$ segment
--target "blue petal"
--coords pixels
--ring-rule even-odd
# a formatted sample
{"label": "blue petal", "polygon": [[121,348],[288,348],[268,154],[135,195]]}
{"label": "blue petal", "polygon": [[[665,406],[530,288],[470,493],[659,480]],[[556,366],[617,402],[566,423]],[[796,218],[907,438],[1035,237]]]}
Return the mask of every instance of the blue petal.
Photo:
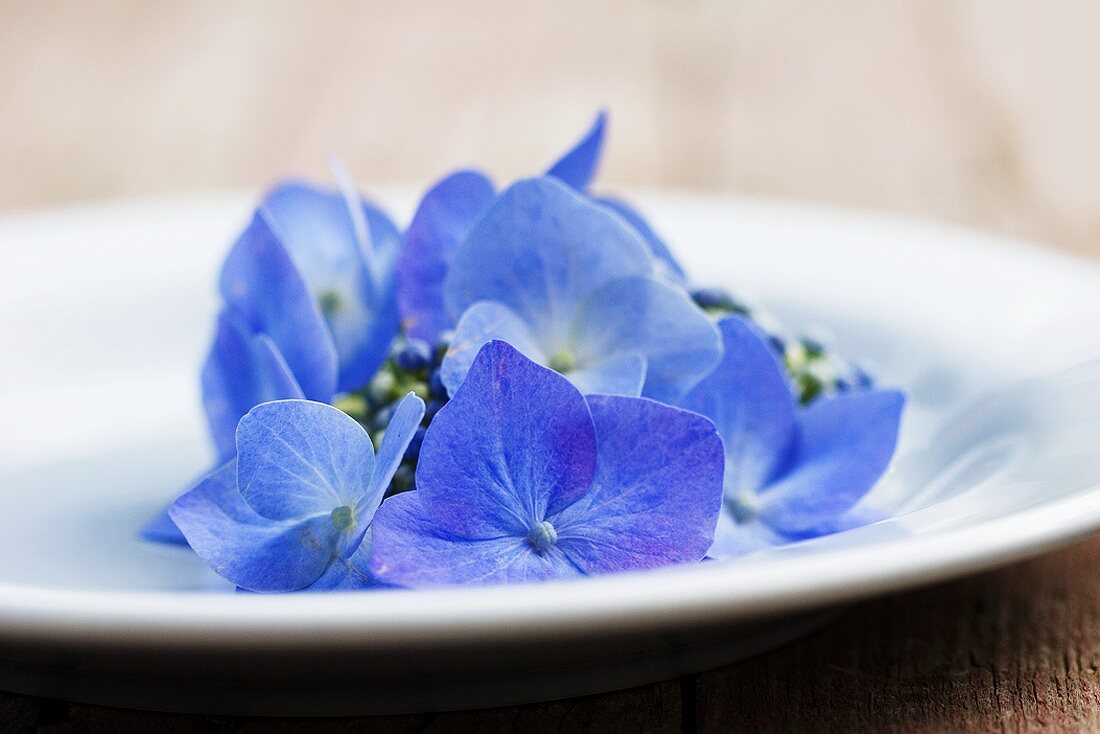
{"label": "blue petal", "polygon": [[453,395],[464,379],[475,359],[485,344],[494,339],[507,342],[531,359],[545,365],[547,357],[525,323],[508,307],[492,301],[483,301],[474,304],[467,309],[460,319],[441,366],[441,378],[449,394]]}
{"label": "blue petal", "polygon": [[786,543],[792,540],[779,534],[757,519],[738,524],[729,510],[723,510],[719,519],[713,544],[708,552],[708,557],[718,560],[725,560],[769,547]]}
{"label": "blue petal", "polygon": [[575,318],[572,330],[578,361],[584,366],[617,354],[639,354],[646,359],[646,379],[642,395],[664,402],[673,403],[712,369],[722,355],[718,330],[682,289],[651,278],[627,278],[608,283],[585,299]]}
{"label": "blue petal", "polygon": [[408,335],[434,345],[454,323],[445,305],[443,290],[444,280],[455,250],[490,204],[495,194],[491,181],[478,171],[459,171],[444,178],[425,194],[405,234],[396,270],[397,292],[401,322]]}
{"label": "blue petal", "polygon": [[742,494],[757,494],[787,461],[797,437],[797,415],[795,401],[785,371],[766,336],[757,326],[737,316],[728,316],[717,323],[723,339],[723,357],[715,370],[696,386],[679,405],[714,420],[725,446],[726,466],[725,486],[728,497],[735,499]]}
{"label": "blue petal", "polygon": [[600,111],[585,135],[548,170],[547,175],[554,177],[578,191],[585,191],[596,175],[604,143],[607,117],[606,111]]}
{"label": "blue petal", "polygon": [[331,332],[339,358],[339,376],[337,390],[345,391],[361,387],[370,379],[385,359],[398,327],[393,272],[400,236],[394,224],[383,212],[365,202],[352,191],[348,198],[338,192],[321,190],[301,183],[289,182],[268,193],[261,207],[261,212],[281,241],[301,273]]}
{"label": "blue petal", "polygon": [[520,180],[501,195],[457,250],[445,283],[445,297],[449,312],[457,320],[468,307],[481,300],[496,301],[511,308],[545,344],[562,345],[576,309],[585,295],[612,279],[651,273],[653,263],[641,239],[618,217],[550,178]]}
{"label": "blue petal", "polygon": [[630,226],[634,228],[650,248],[651,253],[658,263],[658,272],[669,280],[683,286],[687,280],[685,273],[663,240],[650,226],[637,210],[622,200],[605,196],[596,198],[597,202],[609,208],[624,219]]}
{"label": "blue petal", "polygon": [[821,399],[805,410],[801,418],[801,440],[794,466],[762,495],[759,517],[773,528],[787,534],[799,535],[817,526],[826,518],[843,514],[871,489],[886,469],[896,446],[904,398],[900,392],[871,390]]}
{"label": "blue petal", "polygon": [[259,515],[276,520],[298,519],[322,513],[326,516],[339,506],[349,506],[356,509],[371,502],[370,491],[375,462],[373,446],[369,437],[360,425],[344,413],[328,405],[302,400],[268,402],[256,407],[241,420],[237,430],[238,478],[240,494]]}
{"label": "blue petal", "polygon": [[636,353],[613,355],[591,365],[569,372],[567,377],[584,395],[599,394],[610,394],[636,397],[641,395],[646,376],[646,359]]}
{"label": "blue petal", "polygon": [[595,472],[596,454],[595,432],[587,406],[580,393],[563,377],[534,363],[506,343],[494,340],[483,348],[452,400],[437,413],[423,441],[416,476],[417,492],[441,529],[467,539],[488,539],[508,534],[524,536],[528,529],[551,512],[570,503],[586,491]]}
{"label": "blue petal", "polygon": [[321,591],[357,591],[374,588],[380,586],[371,578],[363,574],[355,565],[344,559],[335,559],[318,579],[302,590],[310,592]]}
{"label": "blue petal", "polygon": [[372,515],[383,497],[406,452],[409,445],[425,414],[425,405],[422,399],[410,392],[398,404],[394,410],[393,416],[385,429],[383,439],[379,447],[370,488],[362,504],[370,507]]}
{"label": "blue petal", "polygon": [[722,480],[723,466],[722,443],[709,419],[650,400],[613,396],[589,396],[588,401],[596,428],[598,449],[598,470],[590,492],[549,520],[557,530],[559,547],[574,564],[589,574],[647,568],[702,560],[712,542],[723,498]]}
{"label": "blue petal", "polygon": [[472,585],[511,582],[524,582],[584,575],[555,548],[545,554],[538,554],[524,537],[510,535],[473,540],[453,535],[438,522],[438,512],[425,508],[423,491],[417,490],[390,497],[380,507],[373,526],[373,547],[369,562],[371,576],[385,583],[415,588],[423,588],[457,584]]}
{"label": "blue petal", "polygon": [[277,347],[307,398],[327,403],[336,391],[338,364],[336,350],[329,331],[301,274],[262,214],[258,213],[229,253],[222,269],[220,287],[224,299],[243,320],[249,332],[267,334]]}
{"label": "blue petal", "polygon": [[338,533],[327,515],[300,521],[274,522],[255,513],[246,503],[237,489],[235,466],[231,463],[218,470],[175,501],[169,511],[170,516],[183,533],[194,550],[215,572],[239,586],[250,591],[290,591],[307,587],[324,573],[333,555]]}
{"label": "blue petal", "polygon": [[253,406],[273,400],[303,398],[304,394],[272,339],[264,334],[256,335],[250,334],[240,317],[228,309],[218,315],[215,339],[201,373],[203,403],[210,431],[221,461],[227,461],[236,454],[235,437],[237,423]]}
{"label": "blue petal", "polygon": [[188,544],[186,538],[171,519],[167,507],[141,529],[140,535],[143,539],[155,542],[184,546]]}

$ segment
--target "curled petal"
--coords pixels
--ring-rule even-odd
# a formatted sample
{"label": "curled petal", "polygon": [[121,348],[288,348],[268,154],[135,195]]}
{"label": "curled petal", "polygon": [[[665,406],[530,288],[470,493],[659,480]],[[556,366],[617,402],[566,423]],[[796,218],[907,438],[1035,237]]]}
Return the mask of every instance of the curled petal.
{"label": "curled petal", "polygon": [[606,111],[600,111],[582,138],[556,162],[548,170],[547,175],[554,177],[578,191],[585,191],[596,175],[605,139],[607,116]]}
{"label": "curled petal", "polygon": [[682,407],[710,418],[716,425],[725,447],[726,465],[725,490],[732,500],[746,493],[755,495],[786,465],[797,439],[797,414],[795,400],[785,371],[766,336],[757,326],[738,316],[728,316],[718,323],[723,342],[723,356],[715,370],[693,388],[680,403]]}
{"label": "curled petal", "polygon": [[235,466],[230,463],[212,474],[176,500],[169,510],[170,518],[180,529],[195,552],[217,573],[242,588],[258,592],[291,591],[307,587],[323,575],[333,557],[333,549],[337,543],[337,532],[327,515],[298,521],[273,522],[259,515],[248,506],[237,489]]}
{"label": "curled petal", "polygon": [[357,507],[374,502],[370,495],[375,462],[373,446],[367,433],[350,417],[333,407],[309,401],[289,400],[265,403],[255,408],[241,420],[237,430],[238,484],[245,501],[260,515],[275,520],[289,520],[321,513],[326,515],[339,506]]}
{"label": "curled petal", "polygon": [[230,251],[222,269],[220,287],[225,301],[242,320],[249,333],[265,334],[273,341],[307,398],[326,402],[330,400],[336,389],[338,365],[337,353],[327,326],[299,270],[263,215],[258,213]]}
{"label": "curled petal", "polygon": [[454,323],[444,303],[443,284],[455,250],[490,204],[495,194],[491,181],[478,171],[459,171],[444,178],[425,194],[404,236],[396,270],[397,294],[401,322],[408,336],[434,344]]}

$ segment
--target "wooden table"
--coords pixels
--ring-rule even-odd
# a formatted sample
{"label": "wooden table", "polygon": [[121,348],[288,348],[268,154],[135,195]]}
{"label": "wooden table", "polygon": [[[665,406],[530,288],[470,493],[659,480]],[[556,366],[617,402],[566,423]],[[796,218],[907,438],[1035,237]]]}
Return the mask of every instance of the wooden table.
{"label": "wooden table", "polygon": [[[635,186],[687,186],[884,209],[974,225],[1090,255],[1100,254],[1100,103],[1095,95],[1100,5],[1070,0],[1042,5],[1004,0],[773,2],[587,0],[523,3],[499,0],[276,4],[252,2],[0,2],[0,210],[91,198],[258,185],[289,173],[323,175],[325,154],[338,151],[359,179],[428,181],[453,166],[479,161],[500,180],[537,170],[578,132],[598,104],[613,112],[612,140],[602,178],[628,190]],[[9,730],[72,731],[585,731],[989,731],[1100,730],[1100,539],[999,571],[856,606],[824,630],[772,654],[690,678],[593,698],[492,711],[337,721],[257,721],[128,712],[0,694],[0,722]]]}

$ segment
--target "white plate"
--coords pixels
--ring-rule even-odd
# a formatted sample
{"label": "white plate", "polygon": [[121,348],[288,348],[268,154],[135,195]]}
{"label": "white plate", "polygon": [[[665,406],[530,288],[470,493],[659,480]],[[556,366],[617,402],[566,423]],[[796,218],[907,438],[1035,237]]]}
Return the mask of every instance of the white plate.
{"label": "white plate", "polygon": [[[828,607],[993,566],[1057,546],[1100,528],[1100,362],[1100,271],[1088,262],[958,229],[822,208],[709,196],[663,194],[638,199],[696,276],[764,304],[792,329],[827,327],[839,352],[871,362],[883,383],[904,387],[911,395],[895,468],[870,499],[899,513],[894,519],[832,537],[766,551],[728,563],[538,585],[412,592],[268,596],[234,594],[186,550],[140,542],[136,530],[209,462],[197,394],[197,369],[210,336],[216,268],[254,200],[231,195],[116,203],[33,213],[0,221],[0,689],[141,707],[260,713],[400,711],[489,705],[607,690],[714,666],[781,642],[818,621]],[[397,189],[381,198],[406,215],[413,197]]]}

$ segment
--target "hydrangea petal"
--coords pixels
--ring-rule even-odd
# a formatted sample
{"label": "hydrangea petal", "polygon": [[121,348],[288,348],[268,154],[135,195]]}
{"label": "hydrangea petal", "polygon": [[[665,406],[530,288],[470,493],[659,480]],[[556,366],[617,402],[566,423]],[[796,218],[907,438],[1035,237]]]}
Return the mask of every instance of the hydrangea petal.
{"label": "hydrangea petal", "polygon": [[635,397],[641,395],[646,376],[646,360],[638,354],[619,354],[605,359],[593,365],[571,371],[566,377],[585,395],[598,394],[615,394]]}
{"label": "hydrangea petal", "polygon": [[278,348],[306,397],[312,400],[329,401],[336,390],[338,361],[331,335],[299,270],[263,215],[258,213],[230,251],[223,266],[220,281],[220,288],[225,301],[242,318],[249,332],[267,334]]}
{"label": "hydrangea petal", "polygon": [[507,342],[534,361],[544,364],[547,360],[547,356],[525,323],[508,306],[490,301],[483,301],[474,304],[463,314],[454,331],[454,335],[440,368],[441,379],[449,394],[453,395],[460,385],[483,346],[492,340],[496,339]]}
{"label": "hydrangea petal", "polygon": [[373,444],[364,429],[350,417],[329,405],[307,401],[293,400],[266,403],[256,407],[241,420],[237,430],[238,474],[239,489],[246,502],[260,515],[275,520],[286,520],[330,512],[338,506],[356,507],[367,497],[375,463]]}
{"label": "hydrangea petal", "polygon": [[379,586],[370,577],[362,574],[357,567],[343,559],[334,559],[323,574],[303,590],[312,592],[317,591],[356,591],[373,588]]}
{"label": "hydrangea petal", "polygon": [[425,194],[405,233],[396,269],[397,295],[401,322],[408,336],[435,344],[454,322],[444,303],[443,286],[447,271],[455,250],[490,204],[495,194],[492,182],[479,171],[460,171],[443,178]]}
{"label": "hydrangea petal", "polygon": [[231,463],[215,472],[176,500],[169,510],[171,518],[181,530],[194,550],[215,572],[239,586],[250,591],[291,591],[309,586],[324,573],[331,559],[338,533],[327,515],[296,521],[273,522],[258,515],[244,500],[237,488],[235,466]]}
{"label": "hydrangea petal", "polygon": [[583,396],[563,377],[534,363],[505,342],[494,341],[484,346],[451,401],[438,412],[423,441],[416,478],[417,491],[441,528],[456,535],[472,539],[494,538],[506,534],[524,535],[529,527],[543,519],[547,511],[570,504],[587,489],[596,469],[596,434]]}
{"label": "hydrangea petal", "polygon": [[422,503],[421,491],[417,490],[390,497],[379,509],[372,528],[373,546],[369,562],[371,575],[385,583],[416,588],[461,584],[467,585],[535,581],[583,575],[556,548],[539,555],[523,536],[508,536],[471,540],[451,534],[439,524],[436,513],[428,511]]}
{"label": "hydrangea petal", "polygon": [[[352,191],[350,199],[335,191],[326,191],[296,182],[288,182],[274,189],[264,199],[260,211],[286,248],[321,308],[323,317],[331,332],[339,358],[338,391],[354,389],[365,384],[385,359],[398,327],[395,290],[390,277],[401,238],[394,224],[383,212],[364,201]],[[360,233],[351,206],[360,206],[358,221],[364,231]],[[373,273],[369,261],[376,259],[379,273]]]}
{"label": "hydrangea petal", "polygon": [[649,400],[614,396],[589,396],[588,401],[596,428],[599,455],[596,477],[589,492],[556,515],[548,518],[557,530],[559,547],[574,564],[589,574],[655,567],[668,564],[700,561],[711,545],[722,504],[723,451],[713,424],[701,416]]}
{"label": "hydrangea petal", "polygon": [[586,364],[615,354],[638,353],[646,359],[646,379],[642,395],[664,402],[675,403],[716,365],[721,355],[719,335],[715,327],[682,289],[651,278],[636,277],[616,280],[608,283],[587,297],[576,315],[572,331],[579,362]]}
{"label": "hydrangea petal", "polygon": [[168,512],[168,508],[164,508],[158,515],[141,529],[140,535],[143,539],[155,542],[177,545],[188,545],[186,538],[172,520]]}
{"label": "hydrangea petal", "polygon": [[236,454],[235,437],[237,423],[251,408],[263,402],[282,399],[304,398],[304,394],[272,339],[265,335],[250,335],[239,317],[227,310],[218,315],[214,341],[201,374],[203,403],[211,435],[220,459],[225,462]]}
{"label": "hydrangea petal", "polygon": [[759,516],[774,529],[790,535],[802,534],[820,524],[823,518],[841,515],[867,493],[887,468],[896,446],[904,400],[902,393],[891,390],[871,390],[840,395],[819,400],[804,411],[801,418],[801,437],[798,465],[774,484],[762,495]]}
{"label": "hydrangea petal", "polygon": [[728,510],[723,510],[719,518],[713,544],[707,554],[710,559],[725,560],[769,547],[789,542],[789,539],[776,532],[758,520],[753,520],[739,524]]}
{"label": "hydrangea petal", "polygon": [[724,442],[727,468],[725,483],[730,498],[760,491],[788,459],[797,437],[797,415],[795,402],[785,371],[766,336],[758,327],[738,316],[728,316],[717,323],[723,342],[723,356],[717,367],[680,402],[680,406],[713,419]]}
{"label": "hydrangea petal", "polygon": [[554,177],[578,191],[585,191],[596,175],[605,139],[607,116],[606,111],[600,111],[590,127],[579,141],[548,169],[547,175]]}
{"label": "hydrangea petal", "polygon": [[360,531],[354,536],[350,546],[353,549],[358,546],[394,475],[399,467],[409,445],[425,414],[425,405],[422,399],[410,392],[398,403],[386,428],[376,458],[370,488],[357,504],[357,520]]}
{"label": "hydrangea petal", "polygon": [[685,273],[662,238],[657,234],[637,210],[627,203],[617,198],[603,196],[595,198],[597,202],[610,209],[624,219],[642,238],[647,244],[658,265],[658,272],[669,280],[683,286],[687,280]]}
{"label": "hydrangea petal", "polygon": [[483,300],[496,301],[510,308],[549,344],[563,344],[575,311],[582,298],[601,285],[617,278],[650,274],[653,265],[643,242],[621,219],[550,177],[519,181],[500,195],[455,253],[444,287],[448,310],[456,320],[472,304]]}

